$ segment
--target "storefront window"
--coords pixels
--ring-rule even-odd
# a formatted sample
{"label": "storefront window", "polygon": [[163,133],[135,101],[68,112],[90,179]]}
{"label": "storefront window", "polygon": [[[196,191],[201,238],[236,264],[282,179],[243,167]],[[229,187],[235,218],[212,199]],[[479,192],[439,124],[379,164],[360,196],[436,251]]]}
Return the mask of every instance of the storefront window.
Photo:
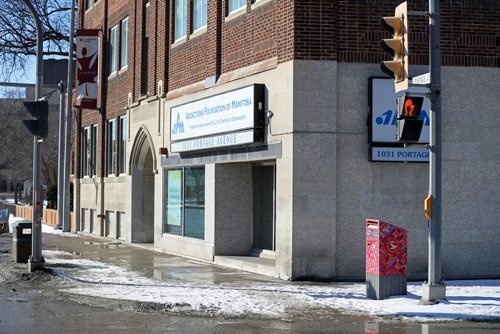
{"label": "storefront window", "polygon": [[173,234],[200,239],[204,239],[204,220],[205,198],[205,172],[204,167],[188,167],[184,168],[167,170],[165,180],[165,213],[164,232]]}

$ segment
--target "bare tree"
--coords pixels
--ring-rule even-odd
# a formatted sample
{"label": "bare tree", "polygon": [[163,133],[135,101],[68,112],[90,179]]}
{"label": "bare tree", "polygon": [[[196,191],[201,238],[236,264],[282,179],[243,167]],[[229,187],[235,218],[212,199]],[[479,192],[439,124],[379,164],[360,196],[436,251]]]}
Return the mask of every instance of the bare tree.
{"label": "bare tree", "polygon": [[[0,100],[0,117],[2,121],[0,124],[0,138],[2,138],[2,145],[0,145],[0,176],[15,186],[15,193],[20,185],[25,180],[31,178],[32,156],[32,139],[26,135],[26,131],[23,127],[22,120],[23,108],[21,103],[22,93],[17,89],[3,89],[2,95],[7,97]],[[17,193],[16,192],[15,196],[17,203]]]}
{"label": "bare tree", "polygon": [[[29,57],[36,54],[36,31],[35,24],[30,12],[21,0],[0,0],[0,74],[6,80],[10,79],[14,73],[20,73],[25,74],[27,64]],[[31,0],[40,16],[44,30],[43,37],[44,42],[43,45],[44,55],[61,56],[67,56],[69,36],[70,22],[71,0]]]}
{"label": "bare tree", "polygon": [[[0,176],[7,180],[12,184],[19,185],[24,181],[32,178],[33,146],[33,138],[23,124],[22,120],[27,118],[26,112],[22,103],[25,97],[22,89],[12,88],[0,88],[0,96],[4,96],[0,101],[0,136],[2,144],[0,146]],[[49,136],[44,141],[41,159],[41,170],[42,182],[48,186],[53,185],[57,183],[57,149],[58,145],[57,136],[57,122],[58,114],[53,111],[49,111]],[[55,109],[53,103],[51,109]]]}

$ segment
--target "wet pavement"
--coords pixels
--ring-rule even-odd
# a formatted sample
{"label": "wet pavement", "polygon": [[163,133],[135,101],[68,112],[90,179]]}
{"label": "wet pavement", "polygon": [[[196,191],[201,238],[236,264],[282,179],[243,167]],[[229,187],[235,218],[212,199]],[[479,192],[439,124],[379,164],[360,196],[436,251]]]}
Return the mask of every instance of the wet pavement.
{"label": "wet pavement", "polygon": [[142,245],[138,247],[118,241],[90,236],[62,237],[58,234],[43,234],[43,249],[47,250],[67,252],[87,259],[121,267],[130,271],[137,272],[145,277],[173,283],[224,284],[236,283],[244,281],[261,282],[273,282],[278,283],[284,281],[277,279],[252,273],[230,269],[193,260],[145,249]]}
{"label": "wet pavement", "polygon": [[[426,333],[451,333],[455,334],[468,333],[500,333],[500,322],[467,322],[463,321],[422,324],[400,319],[387,319],[331,313],[323,316],[313,310],[305,310],[300,317],[283,320],[229,318],[209,316],[168,314],[152,310],[131,308],[121,301],[115,301],[105,305],[101,301],[75,296],[69,299],[67,294],[61,294],[57,288],[45,283],[43,275],[27,275],[16,279],[14,273],[12,277],[3,275],[0,287],[0,333],[188,333]],[[172,283],[215,284],[243,284],[251,282],[277,284],[283,281],[265,276],[229,269],[192,260],[134,247],[120,242],[89,236],[65,237],[55,234],[43,234],[43,250],[68,252],[70,257],[80,257],[90,260],[121,267],[145,277]],[[3,234],[0,238],[0,265],[18,272],[24,271],[25,264],[14,264],[10,259],[11,236]],[[50,260],[46,266],[52,266]],[[300,282],[300,284],[318,284]],[[30,285],[23,281],[31,281]]]}

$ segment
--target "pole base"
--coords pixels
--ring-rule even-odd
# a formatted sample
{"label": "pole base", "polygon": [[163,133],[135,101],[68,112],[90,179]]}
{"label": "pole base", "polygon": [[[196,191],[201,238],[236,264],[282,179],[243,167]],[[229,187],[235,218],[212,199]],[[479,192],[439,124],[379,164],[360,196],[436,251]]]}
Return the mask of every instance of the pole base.
{"label": "pole base", "polygon": [[28,261],[28,270],[29,272],[33,272],[39,270],[44,270],[45,268],[45,262],[43,257],[42,257],[39,259],[33,259],[30,257]]}
{"label": "pole base", "polygon": [[426,305],[431,305],[439,303],[439,300],[445,300],[446,298],[446,286],[443,284],[430,284],[426,282],[425,281],[422,285],[423,291],[421,302]]}

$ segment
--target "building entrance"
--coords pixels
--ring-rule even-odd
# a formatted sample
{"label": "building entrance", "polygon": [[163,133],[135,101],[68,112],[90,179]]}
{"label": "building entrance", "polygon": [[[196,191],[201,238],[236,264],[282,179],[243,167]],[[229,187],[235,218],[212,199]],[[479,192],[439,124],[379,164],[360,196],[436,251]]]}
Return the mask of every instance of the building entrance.
{"label": "building entrance", "polygon": [[154,217],[155,199],[154,192],[155,186],[154,181],[155,179],[153,170],[155,165],[152,147],[145,131],[140,131],[137,137],[132,154],[131,160],[132,190],[132,206],[131,229],[131,243],[154,243]]}
{"label": "building entrance", "polygon": [[253,189],[253,244],[253,250],[275,250],[275,165],[255,165],[252,167]]}

